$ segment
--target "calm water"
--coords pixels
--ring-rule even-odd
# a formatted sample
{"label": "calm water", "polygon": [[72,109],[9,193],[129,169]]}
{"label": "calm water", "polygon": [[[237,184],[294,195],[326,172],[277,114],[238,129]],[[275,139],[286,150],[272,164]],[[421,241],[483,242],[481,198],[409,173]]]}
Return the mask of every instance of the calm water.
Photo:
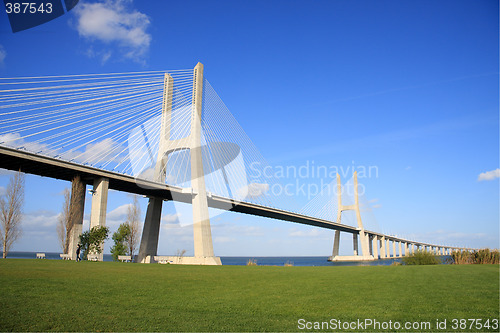
{"label": "calm water", "polygon": [[[368,265],[372,266],[383,265],[390,265],[395,261],[399,262],[401,259],[388,259],[372,261],[350,262],[328,262],[326,257],[319,257],[313,256],[315,257],[221,257],[221,261],[223,265],[246,265],[249,260],[255,260],[258,265],[282,266],[286,263],[290,263],[294,266],[364,266]],[[36,259],[36,252],[10,252],[7,258],[18,259]],[[45,252],[46,259],[60,260],[59,253],[55,253]],[[110,254],[104,254],[104,261],[112,261],[112,258]],[[450,256],[443,256],[442,259],[446,259]],[[1,257],[1,251],[0,253],[0,259]]]}

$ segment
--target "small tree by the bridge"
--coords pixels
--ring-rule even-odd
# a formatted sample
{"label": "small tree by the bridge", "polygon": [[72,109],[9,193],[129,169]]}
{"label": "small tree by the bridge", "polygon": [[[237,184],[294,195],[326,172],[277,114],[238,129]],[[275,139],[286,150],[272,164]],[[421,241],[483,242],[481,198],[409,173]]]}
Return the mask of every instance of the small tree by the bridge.
{"label": "small tree by the bridge", "polygon": [[126,240],[129,236],[130,232],[130,228],[128,224],[126,223],[122,223],[119,227],[117,231],[113,234],[112,238],[114,242],[114,244],[112,248],[111,249],[111,253],[114,261],[118,261],[118,256],[123,255],[127,253],[128,248],[126,244]]}
{"label": "small tree by the bridge", "polygon": [[127,213],[127,217],[126,224],[128,224],[129,232],[126,238],[126,242],[128,250],[129,256],[133,257],[138,245],[140,232],[139,228],[141,223],[139,221],[141,212],[137,197],[138,196],[134,195],[132,204],[128,206]]}
{"label": "small tree by the bridge", "polygon": [[83,253],[83,258],[86,259],[89,253],[94,253],[99,254],[102,252],[101,245],[108,237],[109,232],[109,228],[104,226],[94,226],[93,228],[87,231],[82,233],[79,238],[80,238],[81,250]]}
{"label": "small tree by the bridge", "polygon": [[57,226],[56,226],[59,242],[63,253],[67,253],[68,248],[67,235],[67,230],[72,230],[70,225],[71,221],[69,218],[70,214],[70,193],[69,189],[65,189],[63,192],[64,199],[63,208],[61,213],[58,218]]}
{"label": "small tree by the bridge", "polygon": [[[73,217],[77,212],[75,206],[77,205],[72,205],[72,199],[75,200],[75,198],[71,198],[71,192],[69,189],[65,189],[63,192],[64,199],[62,211],[58,219],[57,228],[57,232],[60,245],[63,252],[67,254],[70,240],[70,236],[73,225],[75,220]],[[80,192],[82,186],[83,186],[79,180],[79,176],[76,176],[73,180],[73,185],[74,183],[76,193]]]}
{"label": "small tree by the bridge", "polygon": [[3,258],[6,258],[9,251],[12,245],[21,235],[22,208],[24,201],[24,193],[25,177],[21,172],[17,172],[14,176],[12,176],[7,187],[5,196],[0,197],[0,234],[3,251]]}

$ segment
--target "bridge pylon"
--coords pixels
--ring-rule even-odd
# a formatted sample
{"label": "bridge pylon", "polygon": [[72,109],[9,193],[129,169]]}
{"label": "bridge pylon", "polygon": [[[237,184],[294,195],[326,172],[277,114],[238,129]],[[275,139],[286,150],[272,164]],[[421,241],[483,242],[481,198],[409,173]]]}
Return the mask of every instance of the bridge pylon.
{"label": "bridge pylon", "polygon": [[[184,150],[190,150],[191,166],[191,184],[193,219],[194,251],[194,257],[184,257],[182,262],[192,264],[221,265],[220,258],[214,256],[204,175],[201,144],[201,128],[203,85],[203,64],[199,63],[194,67],[191,118],[191,130],[189,136],[178,139],[170,139],[171,135],[172,105],[174,81],[170,74],[165,74],[160,134],[159,150],[154,173],[157,182],[165,183],[166,169],[169,154],[175,151]],[[137,262],[148,263],[153,262],[157,252],[163,198],[150,197],[147,210]]]}
{"label": "bridge pylon", "polygon": [[69,209],[70,212],[69,217],[71,221],[70,225],[72,226],[69,236],[67,254],[69,254],[71,260],[76,260],[76,254],[77,246],[80,240],[80,235],[82,234],[83,220],[84,214],[85,198],[86,184],[79,175],[73,178],[71,184],[70,208]]}
{"label": "bridge pylon", "polygon": [[[370,235],[366,233],[362,222],[359,205],[357,171],[354,171],[353,179],[354,181],[354,197],[355,201],[353,205],[342,205],[342,188],[339,174],[337,172],[337,196],[338,200],[337,223],[341,223],[342,213],[344,211],[352,210],[356,212],[357,226],[359,233],[353,233],[353,248],[354,256],[339,256],[340,236],[340,230],[335,230],[334,242],[332,256],[327,260],[332,261],[347,261],[374,260],[373,249],[370,252]],[[358,241],[358,236],[361,247],[361,255],[359,254]]]}

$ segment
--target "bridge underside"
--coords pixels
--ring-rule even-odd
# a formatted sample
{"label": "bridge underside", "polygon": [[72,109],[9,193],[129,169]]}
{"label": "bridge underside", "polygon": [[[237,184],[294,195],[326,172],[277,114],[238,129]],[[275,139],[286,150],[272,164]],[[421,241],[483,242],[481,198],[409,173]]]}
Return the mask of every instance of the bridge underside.
{"label": "bridge underside", "polygon": [[[79,175],[82,181],[88,185],[93,185],[95,179],[104,178],[109,179],[109,189],[151,197],[156,197],[166,200],[173,200],[186,203],[192,203],[192,193],[183,193],[181,188],[158,183],[108,171],[36,154],[24,151],[0,146],[0,168],[32,174],[71,182],[75,176]],[[354,227],[286,211],[244,202],[236,202],[231,199],[213,195],[208,195],[207,201],[209,207],[224,210],[230,210],[236,212],[297,223],[346,232],[357,235],[360,231]]]}

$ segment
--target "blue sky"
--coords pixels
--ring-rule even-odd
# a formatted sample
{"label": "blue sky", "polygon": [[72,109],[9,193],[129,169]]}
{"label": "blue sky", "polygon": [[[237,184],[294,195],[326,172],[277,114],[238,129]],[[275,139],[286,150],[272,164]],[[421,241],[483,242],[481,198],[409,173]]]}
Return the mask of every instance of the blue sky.
{"label": "blue sky", "polygon": [[[499,128],[498,1],[350,1],[82,1],[70,12],[48,23],[22,32],[12,33],[5,13],[0,13],[0,77],[99,73],[192,68],[199,61],[204,64],[206,77],[265,158],[274,166],[301,166],[311,164],[346,168],[350,166],[376,166],[378,173],[362,180],[380,231],[430,242],[475,247],[499,247]],[[289,223],[230,213],[225,213],[211,218],[216,255],[326,255],[331,253],[333,232]],[[68,183],[34,176],[27,176],[24,235],[13,247],[18,251],[58,251],[55,225],[63,200],[61,193]],[[192,228],[172,228],[164,224],[161,231],[159,254],[172,254],[178,249],[187,249],[192,254]],[[108,224],[113,232],[125,218],[126,205],[132,201],[127,194],[111,192],[108,206]],[[165,221],[176,218],[173,204],[166,204],[163,213]],[[341,251],[350,254],[349,236],[345,236]],[[2,171],[0,182],[3,191],[10,175]],[[311,176],[310,183],[321,183],[321,178]],[[306,204],[306,198],[297,197],[299,205]],[[147,199],[141,199],[143,215]],[[176,208],[189,211],[189,206]],[[91,203],[87,200],[87,216]]]}

